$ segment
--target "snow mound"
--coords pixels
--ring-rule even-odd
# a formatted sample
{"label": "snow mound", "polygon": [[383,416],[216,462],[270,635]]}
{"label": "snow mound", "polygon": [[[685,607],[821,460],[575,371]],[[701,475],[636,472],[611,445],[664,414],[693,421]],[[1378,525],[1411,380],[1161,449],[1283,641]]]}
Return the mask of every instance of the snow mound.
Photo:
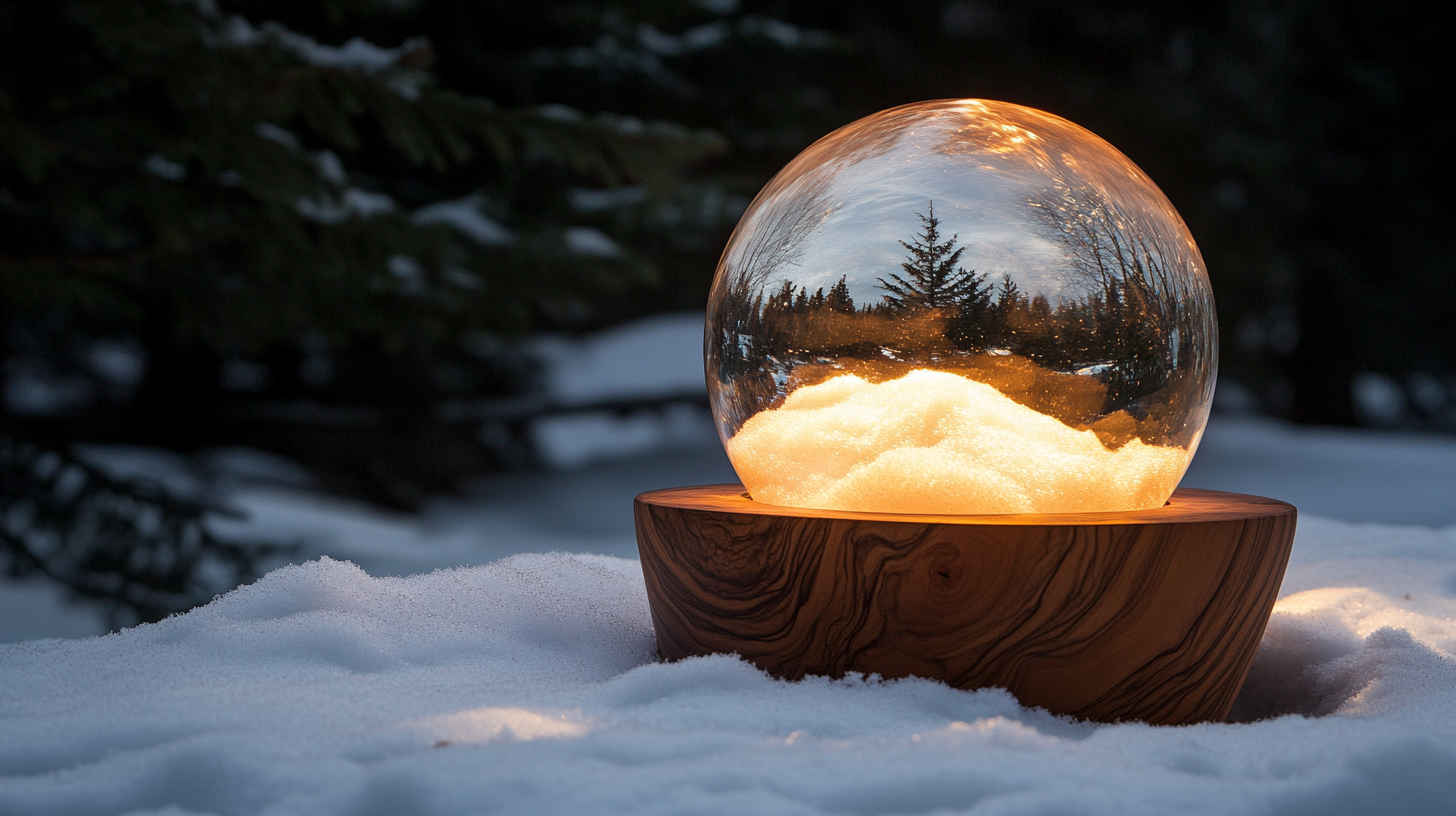
{"label": "snow mound", "polygon": [[1192,453],[1185,448],[1148,445],[1137,438],[1109,451],[1091,430],[1078,430],[1007,397],[991,385],[949,372],[917,369],[899,378],[874,384],[850,373],[796,389],[780,406],[754,414],[725,445],[743,483],[756,500],[770,504],[870,512],[970,514],[1091,512],[1151,509],[1163,505],[1174,490]]}
{"label": "snow mound", "polygon": [[520,554],[486,566],[401,578],[373,578],[351,564],[327,559],[281,569],[185,615],[102,638],[0,646],[0,814],[205,813],[209,814],[728,813],[776,814],[973,812],[990,814],[1267,813],[1449,813],[1456,779],[1456,531],[1304,521],[1296,559],[1233,723],[1173,728],[1078,723],[1019,706],[1005,690],[958,691],[928,680],[824,679],[778,682],[729,655],[658,664],[639,564],[602,555]]}

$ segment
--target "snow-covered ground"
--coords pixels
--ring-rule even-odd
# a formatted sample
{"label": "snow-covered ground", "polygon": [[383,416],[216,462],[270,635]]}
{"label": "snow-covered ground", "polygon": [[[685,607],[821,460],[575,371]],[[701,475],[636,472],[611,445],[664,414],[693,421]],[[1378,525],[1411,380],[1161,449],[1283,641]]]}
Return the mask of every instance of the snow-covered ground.
{"label": "snow-covered ground", "polygon": [[[1185,484],[1276,496],[1301,507],[1294,555],[1265,642],[1235,712],[1245,722],[1176,728],[1074,723],[1021,707],[1003,690],[964,692],[922,680],[774,681],[730,656],[657,664],[630,519],[633,494],[661,486],[728,481],[734,476],[706,423],[602,417],[596,435],[637,435],[556,470],[483,479],[467,496],[438,501],[419,517],[394,516],[310,494],[279,465],[230,451],[226,473],[259,473],[231,488],[233,501],[251,513],[249,531],[302,542],[298,561],[189,614],[106,637],[0,645],[0,814],[803,813],[1070,813],[1449,814],[1456,807],[1456,442],[1449,438],[1297,429],[1251,419],[1216,417]],[[97,630],[94,618],[38,585],[0,585],[0,640],[77,637]],[[653,348],[697,338],[688,319],[653,326]],[[665,394],[692,380],[663,362],[650,376]],[[607,346],[603,342],[555,346],[559,359],[581,360]],[[165,472],[180,465],[112,450],[111,455]],[[610,341],[633,347],[631,331]],[[610,354],[594,370],[613,371]]]}

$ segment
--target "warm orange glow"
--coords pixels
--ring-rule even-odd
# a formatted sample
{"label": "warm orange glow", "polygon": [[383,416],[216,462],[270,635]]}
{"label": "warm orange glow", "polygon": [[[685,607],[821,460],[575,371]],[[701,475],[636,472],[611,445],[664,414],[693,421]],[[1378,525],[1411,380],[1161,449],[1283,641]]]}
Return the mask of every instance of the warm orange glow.
{"label": "warm orange glow", "polygon": [[1115,450],[1107,449],[1092,430],[1080,431],[1014,401],[991,386],[956,374],[918,369],[899,379],[874,384],[855,375],[844,375],[793,391],[780,407],[754,414],[726,444],[735,468],[754,500],[776,505],[875,512],[958,514],[1081,512],[1151,509],[1165,503],[1185,471],[1192,452],[1184,448],[1149,445],[1136,438]]}

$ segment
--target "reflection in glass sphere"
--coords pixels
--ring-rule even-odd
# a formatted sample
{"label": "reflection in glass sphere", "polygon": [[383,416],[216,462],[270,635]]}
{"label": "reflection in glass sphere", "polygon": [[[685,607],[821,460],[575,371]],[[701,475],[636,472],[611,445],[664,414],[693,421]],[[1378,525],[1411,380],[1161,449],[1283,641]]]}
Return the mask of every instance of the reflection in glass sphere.
{"label": "reflection in glass sphere", "polygon": [[849,124],[813,144],[772,179],[746,211],[721,258],[709,302],[705,345],[708,383],[715,419],[729,457],[753,499],[769,504],[862,511],[953,514],[1106,511],[1154,508],[1165,503],[1188,466],[1207,420],[1217,366],[1214,303],[1201,256],[1185,224],[1160,190],[1132,162],[1098,136],[1054,115],[1017,105],[979,100],[946,100],[903,106]]}

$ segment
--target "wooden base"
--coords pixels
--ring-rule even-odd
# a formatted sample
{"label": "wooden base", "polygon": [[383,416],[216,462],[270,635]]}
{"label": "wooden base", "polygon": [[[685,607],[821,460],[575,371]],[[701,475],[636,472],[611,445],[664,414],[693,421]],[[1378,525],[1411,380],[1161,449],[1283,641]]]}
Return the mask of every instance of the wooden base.
{"label": "wooden base", "polygon": [[636,532],[660,654],[669,661],[707,653],[736,653],[780,678],[871,672],[889,678],[916,676],[937,679],[960,688],[1007,687],[1023,704],[1096,721],[1143,720],[1160,725],[1225,720],[1260,644],[1289,557],[1296,521],[1295,507],[1272,499],[1180,488],[1164,508],[1114,513],[977,516],[897,515],[779,507],[753,502],[737,484],[652,491],[635,499]]}

